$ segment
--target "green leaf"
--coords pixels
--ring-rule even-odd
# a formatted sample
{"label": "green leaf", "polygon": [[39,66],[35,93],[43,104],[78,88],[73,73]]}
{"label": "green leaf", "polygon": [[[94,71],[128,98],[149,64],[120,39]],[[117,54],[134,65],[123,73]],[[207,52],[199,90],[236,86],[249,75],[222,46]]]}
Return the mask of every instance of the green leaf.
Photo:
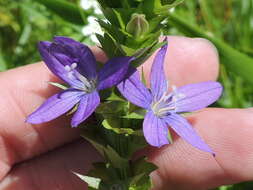
{"label": "green leaf", "polygon": [[97,34],[96,35],[101,45],[103,50],[109,58],[124,56],[125,56],[125,54],[121,47],[119,46],[113,38],[112,36],[107,33],[105,33],[104,36]]}
{"label": "green leaf", "polygon": [[63,18],[65,20],[79,25],[83,25],[84,23],[84,21],[79,9],[77,5],[74,4],[64,0],[35,0],[38,2],[44,5],[49,9],[59,16]]}
{"label": "green leaf", "polygon": [[116,114],[118,115],[123,114],[124,109],[126,106],[127,102],[123,101],[106,101],[108,102],[101,103],[97,109],[96,108],[96,113],[99,113],[105,116],[111,117],[115,117],[115,113]]}
{"label": "green leaf", "polygon": [[119,155],[111,146],[107,146],[106,149],[106,155],[109,161],[110,161],[114,168],[124,169],[129,167],[128,163],[128,159],[123,158],[119,156]]}
{"label": "green leaf", "polygon": [[167,42],[163,42],[157,43],[157,41],[155,42],[145,50],[146,51],[142,54],[143,55],[132,62],[132,65],[137,68],[138,67],[146,61],[149,57],[153,55],[154,52],[165,44]]}
{"label": "green leaf", "polygon": [[[164,2],[164,4],[161,3],[159,6],[158,3],[156,8],[155,6],[155,12],[156,14],[160,14],[164,15],[162,14],[166,14],[170,11],[168,10],[177,6],[183,2],[185,0],[176,0],[172,3],[169,3],[170,0],[163,0]],[[157,0],[159,1],[161,0]]]}
{"label": "green leaf", "polygon": [[100,136],[94,136],[98,134],[95,134],[90,132],[86,130],[80,135],[92,144],[98,151],[107,161],[107,162],[111,163],[114,168],[124,169],[128,167],[128,159],[123,158],[110,146],[104,143]]}
{"label": "green leaf", "polygon": [[106,150],[105,146],[106,146],[103,140],[98,136],[96,136],[95,132],[87,131],[89,130],[84,130],[81,134],[82,137],[84,138],[93,145],[96,150],[104,157],[105,157],[105,148]]}
{"label": "green leaf", "polygon": [[143,5],[143,10],[146,12],[144,13],[152,17],[154,17],[155,16],[151,14],[160,15],[167,14],[171,8],[175,7],[184,1],[185,0],[175,0],[175,1],[171,3],[171,0],[162,0],[164,1],[158,0],[147,0],[149,1],[144,1],[142,7]]}
{"label": "green leaf", "polygon": [[142,158],[137,159],[139,160],[134,161],[132,167],[134,175],[138,175],[144,173],[148,174],[152,172],[157,169],[157,168],[158,167],[153,164],[149,162],[147,162],[147,158],[146,157],[142,157]]}
{"label": "green leaf", "polygon": [[146,114],[146,110],[140,108],[130,103],[129,106],[127,115],[122,116],[121,118],[132,119],[144,119],[144,118]]}
{"label": "green leaf", "polygon": [[[135,131],[133,129],[129,128],[116,128],[116,127],[111,125],[110,120],[104,120],[102,123],[102,124],[105,128],[113,131],[118,134],[126,134],[130,135],[134,133]],[[119,126],[118,124],[117,126]]]}
{"label": "green leaf", "polygon": [[182,3],[183,2],[185,1],[183,0],[161,0],[161,4],[164,5],[169,6],[171,8],[175,7]]}

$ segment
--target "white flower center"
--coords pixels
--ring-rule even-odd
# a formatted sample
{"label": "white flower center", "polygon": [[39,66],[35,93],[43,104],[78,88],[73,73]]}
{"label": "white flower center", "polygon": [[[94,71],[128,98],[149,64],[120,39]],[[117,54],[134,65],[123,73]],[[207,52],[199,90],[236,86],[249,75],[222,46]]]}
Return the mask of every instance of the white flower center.
{"label": "white flower center", "polygon": [[185,98],[185,95],[181,93],[177,93],[177,90],[175,86],[172,86],[172,92],[168,94],[167,92],[164,93],[161,98],[157,101],[153,101],[151,105],[151,108],[154,114],[159,117],[163,117],[170,114],[172,112],[176,112],[177,105],[177,101],[180,99]]}
{"label": "white flower center", "polygon": [[71,80],[76,80],[80,81],[82,85],[78,85],[78,83],[74,88],[81,90],[82,90],[87,93],[89,93],[96,89],[96,86],[97,80],[95,79],[88,80],[85,76],[81,75],[76,69],[77,67],[77,63],[72,63],[71,65],[67,65],[65,66],[65,70],[68,72],[67,75]]}

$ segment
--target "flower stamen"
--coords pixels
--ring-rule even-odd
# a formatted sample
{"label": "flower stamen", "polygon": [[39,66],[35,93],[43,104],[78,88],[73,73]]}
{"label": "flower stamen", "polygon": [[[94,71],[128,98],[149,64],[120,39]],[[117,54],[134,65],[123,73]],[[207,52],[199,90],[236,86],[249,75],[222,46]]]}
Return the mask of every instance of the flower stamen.
{"label": "flower stamen", "polygon": [[82,84],[82,86],[79,86],[79,85],[74,88],[85,91],[87,93],[89,93],[93,91],[96,87],[96,80],[89,80],[84,76],[79,73],[76,69],[77,67],[77,63],[73,62],[75,63],[70,64],[72,65],[67,65],[64,67],[67,72],[68,72],[67,74],[68,78],[72,79],[73,80],[75,79],[81,82]]}
{"label": "flower stamen", "polygon": [[181,93],[178,93],[177,90],[176,86],[172,86],[172,91],[173,92],[169,93],[166,91],[158,101],[154,101],[151,105],[151,108],[155,115],[159,117],[163,117],[170,114],[171,112],[175,112],[177,107],[176,105],[178,100],[185,98],[185,95]]}

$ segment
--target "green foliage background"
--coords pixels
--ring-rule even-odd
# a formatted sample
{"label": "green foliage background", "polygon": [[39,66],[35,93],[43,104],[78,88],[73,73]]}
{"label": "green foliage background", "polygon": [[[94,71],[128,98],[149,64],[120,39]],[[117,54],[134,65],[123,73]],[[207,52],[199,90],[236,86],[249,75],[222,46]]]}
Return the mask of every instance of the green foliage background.
{"label": "green foliage background", "polygon": [[[244,108],[253,106],[253,85],[253,45],[252,41],[253,37],[253,0],[186,0],[184,3],[174,9],[168,19],[167,28],[165,33],[170,34],[191,36],[192,37],[205,37],[212,41],[218,49],[221,59],[220,81],[222,82],[225,88],[225,92],[223,98],[218,102],[216,106],[231,108],[235,107]],[[85,12],[81,11],[78,0],[57,0],[53,1],[49,0],[0,0],[0,71],[40,61],[39,55],[37,51],[37,42],[41,40],[51,40],[54,35],[64,35],[89,44],[92,44],[88,36],[84,36],[81,31],[83,26],[87,23],[87,16],[94,14],[92,9]],[[220,188],[220,190],[247,190],[253,189],[253,183],[249,182]]]}

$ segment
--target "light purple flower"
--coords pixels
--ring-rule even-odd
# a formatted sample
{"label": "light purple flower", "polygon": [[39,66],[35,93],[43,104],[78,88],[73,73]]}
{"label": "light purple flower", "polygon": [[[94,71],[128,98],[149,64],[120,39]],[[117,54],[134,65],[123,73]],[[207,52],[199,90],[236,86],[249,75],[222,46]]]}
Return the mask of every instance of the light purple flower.
{"label": "light purple flower", "polygon": [[55,37],[53,42],[39,42],[39,51],[45,63],[51,71],[70,86],[69,88],[59,93],[54,95],[47,100],[34,112],[27,118],[27,122],[34,124],[38,124],[52,120],[67,112],[77,105],[77,110],[72,119],[71,124],[74,128],[77,126],[91,115],[99,104],[100,102],[98,91],[101,90],[112,87],[120,82],[126,74],[130,63],[134,59],[131,57],[124,57],[114,58],[110,60],[103,66],[101,70],[97,72],[96,64],[96,60],[90,49],[86,46],[72,39],[64,37]]}
{"label": "light purple flower", "polygon": [[220,96],[222,92],[222,86],[217,82],[203,82],[187,85],[177,88],[174,87],[170,93],[164,70],[164,60],[167,49],[167,45],[164,45],[157,54],[152,66],[150,80],[151,86],[150,90],[146,88],[140,80],[138,71],[133,69],[129,77],[118,85],[118,88],[124,97],[134,104],[147,110],[143,124],[143,132],[146,139],[149,144],[156,147],[160,147],[170,143],[168,139],[168,125],[180,136],[186,141],[198,149],[208,152],[213,153],[209,146],[200,138],[191,125],[185,118],[179,115],[179,113],[195,111],[206,107],[216,101]]}

